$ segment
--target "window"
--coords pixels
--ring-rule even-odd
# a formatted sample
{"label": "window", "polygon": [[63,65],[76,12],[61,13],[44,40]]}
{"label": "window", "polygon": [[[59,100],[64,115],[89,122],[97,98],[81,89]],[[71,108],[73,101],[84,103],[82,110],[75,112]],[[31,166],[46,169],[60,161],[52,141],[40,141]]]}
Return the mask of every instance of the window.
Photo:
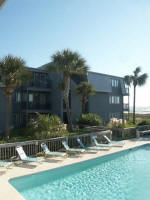
{"label": "window", "polygon": [[33,102],[33,94],[31,92],[29,95],[29,102]]}
{"label": "window", "polygon": [[110,95],[109,98],[109,103],[112,104],[120,104],[120,96],[114,96]]}
{"label": "window", "polygon": [[22,93],[22,102],[27,102],[27,93],[23,92],[25,93]]}
{"label": "window", "polygon": [[119,80],[113,79],[112,80],[112,87],[118,87],[119,83]]}
{"label": "window", "polygon": [[22,126],[23,122],[23,117],[22,113],[15,113],[13,116],[13,123],[16,128],[18,128]]}
{"label": "window", "polygon": [[44,94],[40,94],[40,104],[45,105],[46,103],[46,95]]}
{"label": "window", "polygon": [[34,75],[34,80],[39,81],[40,79],[40,73],[35,72]]}
{"label": "window", "polygon": [[120,97],[118,96],[116,96],[116,104],[120,104]]}
{"label": "window", "polygon": [[20,92],[16,92],[16,102],[19,102],[17,103],[21,102],[21,96]]}
{"label": "window", "polygon": [[109,115],[110,119],[115,118],[120,119],[120,113],[110,113]]}

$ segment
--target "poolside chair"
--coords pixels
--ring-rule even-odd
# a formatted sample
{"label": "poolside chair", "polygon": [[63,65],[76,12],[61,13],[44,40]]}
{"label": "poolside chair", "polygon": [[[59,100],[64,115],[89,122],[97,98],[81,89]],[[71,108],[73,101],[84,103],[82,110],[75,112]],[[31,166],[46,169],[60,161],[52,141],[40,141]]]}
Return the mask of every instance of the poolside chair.
{"label": "poolside chair", "polygon": [[123,145],[126,144],[122,141],[113,141],[109,139],[106,135],[103,135],[103,136],[111,146],[118,147],[123,147]]}
{"label": "poolside chair", "polygon": [[101,148],[94,146],[88,147],[90,146],[87,147],[84,145],[82,141],[78,138],[77,139],[78,144],[79,142],[80,147],[86,150],[97,150],[95,151],[100,150],[101,150]]}
{"label": "poolside chair", "polygon": [[70,148],[67,143],[66,141],[62,141],[63,146],[65,147],[66,151],[71,152],[81,153],[85,152],[85,149],[75,148]]}
{"label": "poolside chair", "polygon": [[68,155],[64,152],[54,152],[50,151],[45,143],[43,143],[42,142],[41,147],[44,152],[46,156],[57,156],[64,157]]}
{"label": "poolside chair", "polygon": [[42,160],[42,158],[32,158],[27,156],[24,151],[22,147],[23,146],[17,146],[16,149],[17,153],[18,152],[20,159],[24,162],[41,162]]}
{"label": "poolside chair", "polygon": [[7,168],[9,167],[14,163],[5,161],[0,161],[0,167],[4,167]]}
{"label": "poolside chair", "polygon": [[102,144],[98,143],[97,139],[95,138],[98,136],[92,136],[92,139],[93,141],[97,147],[111,147],[111,145],[109,144]]}

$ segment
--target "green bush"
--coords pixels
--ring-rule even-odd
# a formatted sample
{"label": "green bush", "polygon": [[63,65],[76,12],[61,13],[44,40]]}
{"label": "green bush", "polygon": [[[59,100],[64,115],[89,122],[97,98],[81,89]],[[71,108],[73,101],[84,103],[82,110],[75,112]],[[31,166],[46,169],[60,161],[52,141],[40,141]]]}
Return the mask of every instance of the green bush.
{"label": "green bush", "polygon": [[108,123],[107,127],[111,129],[122,128],[122,121],[120,120],[115,119],[117,120],[112,120]]}
{"label": "green bush", "polygon": [[150,122],[146,120],[144,120],[140,122],[137,124],[139,126],[150,125]]}
{"label": "green bush", "polygon": [[63,128],[63,124],[61,120],[58,116],[54,115],[38,114],[38,115],[37,119],[32,119],[30,123],[29,124],[30,129],[33,130],[34,135],[35,133],[35,138],[37,139],[46,138],[50,138],[54,132],[60,132]]}
{"label": "green bush", "polygon": [[77,121],[77,122],[79,125],[80,126],[88,125],[91,126],[98,126],[102,125],[102,120],[100,116],[96,114],[90,113],[86,114],[82,114]]}

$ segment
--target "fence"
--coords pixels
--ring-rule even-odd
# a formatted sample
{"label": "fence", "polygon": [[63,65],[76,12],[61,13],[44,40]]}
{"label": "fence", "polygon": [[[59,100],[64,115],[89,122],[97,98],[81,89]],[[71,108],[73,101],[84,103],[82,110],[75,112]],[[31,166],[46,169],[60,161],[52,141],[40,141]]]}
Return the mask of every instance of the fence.
{"label": "fence", "polygon": [[132,127],[122,129],[120,128],[116,128],[112,129],[112,133],[113,139],[128,139],[135,138],[136,136],[136,132],[137,130],[140,131],[150,130],[150,125],[142,125],[144,126]]}
{"label": "fence", "polygon": [[104,134],[110,137],[111,139],[111,131],[107,130],[109,131],[104,131],[96,133],[97,132],[93,133],[95,132],[88,134],[76,135],[72,136],[55,138],[42,140],[36,140],[23,142],[11,143],[4,144],[0,144],[0,160],[4,160],[9,159],[12,157],[17,156],[16,147],[19,146],[23,146],[23,148],[27,155],[30,156],[36,155],[38,152],[42,152],[41,147],[41,143],[46,143],[48,147],[51,151],[64,151],[63,144],[62,146],[62,141],[65,140],[67,141],[69,146],[72,147],[74,147],[79,146],[77,142],[77,138],[80,137],[80,138],[85,145],[91,145],[92,143],[91,136],[94,135],[98,135],[98,140],[102,142],[102,135]]}

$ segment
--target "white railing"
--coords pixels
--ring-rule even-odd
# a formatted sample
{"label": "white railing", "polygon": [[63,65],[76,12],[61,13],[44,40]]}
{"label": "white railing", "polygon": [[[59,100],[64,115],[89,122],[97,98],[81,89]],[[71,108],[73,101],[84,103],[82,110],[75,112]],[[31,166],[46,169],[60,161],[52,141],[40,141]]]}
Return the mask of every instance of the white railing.
{"label": "white railing", "polygon": [[9,159],[15,156],[18,156],[16,151],[16,147],[19,146],[23,146],[23,148],[27,155],[30,156],[36,155],[37,153],[42,152],[41,147],[41,143],[46,143],[48,147],[51,151],[64,151],[64,149],[62,145],[62,141],[65,140],[67,141],[69,146],[72,147],[77,147],[78,145],[77,140],[76,140],[79,136],[85,145],[91,145],[92,143],[91,136],[97,134],[100,141],[102,141],[101,135],[105,134],[111,138],[111,132],[109,129],[108,131],[96,132],[86,134],[70,136],[55,138],[50,139],[38,140],[29,141],[12,143],[0,144],[0,160],[4,160]]}

